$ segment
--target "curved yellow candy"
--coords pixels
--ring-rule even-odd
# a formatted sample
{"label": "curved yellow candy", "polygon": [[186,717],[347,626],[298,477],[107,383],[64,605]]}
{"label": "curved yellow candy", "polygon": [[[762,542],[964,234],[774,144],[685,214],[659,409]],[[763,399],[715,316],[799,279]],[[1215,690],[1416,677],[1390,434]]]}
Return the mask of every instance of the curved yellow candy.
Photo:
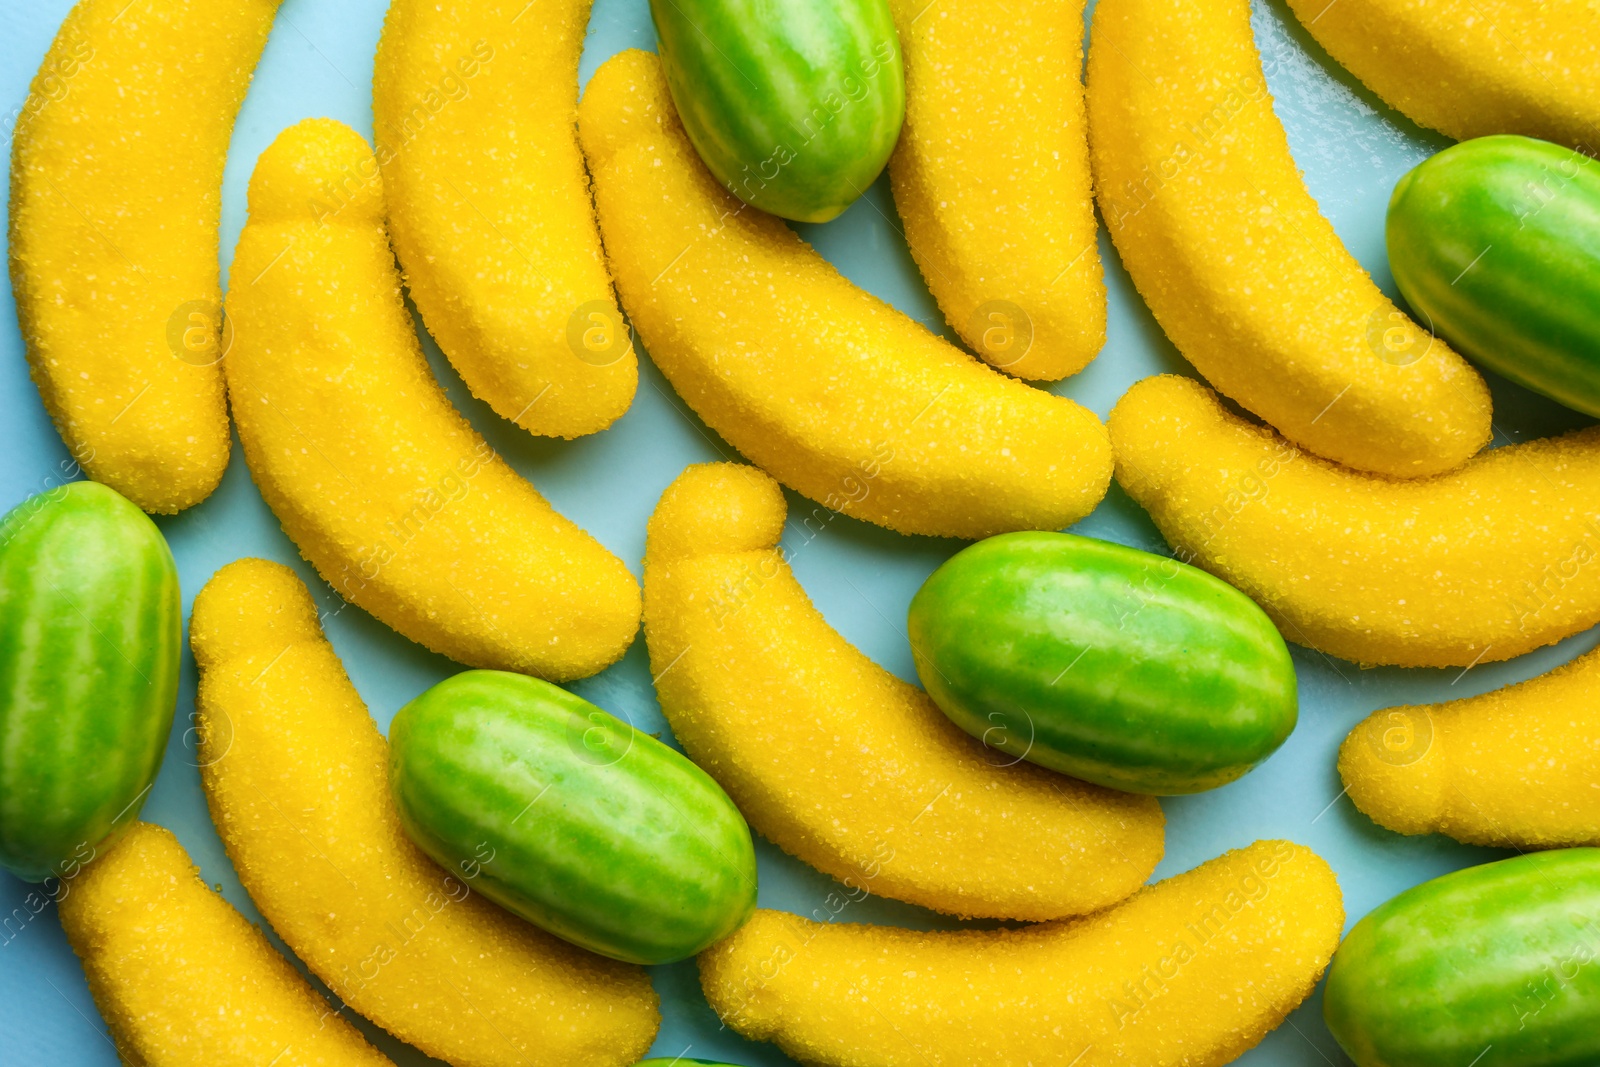
{"label": "curved yellow candy", "polygon": [[1401,478],[1453,470],[1490,439],[1491,399],[1479,374],[1441,341],[1422,333],[1374,284],[1340,241],[1303,184],[1272,106],[1251,32],[1247,0],[1109,0],[1096,7],[1088,66],[1088,108],[1097,195],[1111,235],[1139,291],[1174,344],[1216,388],[1310,451],[1355,468]]}
{"label": "curved yellow candy", "polygon": [[1090,182],[1082,83],[1083,0],[1013,0],[1000,20],[993,6],[978,0],[894,0],[891,4],[904,54],[907,86],[905,123],[889,168],[896,202],[911,252],[947,320],[969,346],[991,364],[1021,378],[1055,380],[1076,373],[1092,360],[1105,342],[1106,301]]}
{"label": "curved yellow candy", "polygon": [[1310,994],[1337,944],[1343,922],[1342,896],[1331,868],[1309,849],[1283,841],[1261,841],[1142,890],[1123,904],[1084,919],[1022,928],[926,933],[892,927],[815,923],[784,912],[760,910],[743,929],[699,957],[706,999],[728,1025],[748,1038],[770,1040],[800,1062],[835,1067],[966,1067],[977,1064],[1173,1067],[1219,1067],[1258,1043]]}
{"label": "curved yellow candy", "polygon": [[577,69],[590,9],[590,0],[547,0],[531,10],[527,0],[478,0],[444,5],[432,0],[392,0],[375,60],[373,94],[375,143],[384,178],[391,236],[409,291],[427,326],[470,389],[501,415],[535,434],[571,438],[604,429],[628,409],[637,385],[637,358],[614,302],[576,133]]}
{"label": "curved yellow candy", "polygon": [[1163,854],[1163,815],[1155,798],[1106,791],[981,747],[949,722],[923,693],[870,661],[829,627],[795,580],[777,544],[786,516],[779,484],[753,468],[730,463],[690,466],[667,490],[649,523],[645,575],[646,633],[660,704],[684,749],[726,789],[755,828],[781,847],[846,884],[851,893],[870,892],[958,915],[1038,920],[1085,913],[1125,898],[1146,880]]}
{"label": "curved yellow candy", "polygon": [[168,830],[146,823],[136,823],[111,851],[66,885],[59,912],[66,935],[82,962],[92,993],[124,1063],[158,1067],[376,1067],[392,1062],[377,1051],[271,946],[264,935],[201,880],[187,853]]}
{"label": "curved yellow candy", "polygon": [[230,440],[223,382],[218,238],[223,170],[233,125],[271,26],[278,0],[205,3],[194,0],[79,0],[65,21],[35,80],[16,127],[10,205],[10,267],[18,314],[34,381],[76,463],[147,511],[172,514],[210,495],[227,467]]}
{"label": "curved yellow candy", "polygon": [[461,1067],[617,1067],[635,1062],[651,1043],[659,1021],[656,998],[642,969],[596,957],[515,918],[470,890],[477,869],[448,871],[435,865],[405,837],[389,794],[386,745],[321,630],[307,590],[287,567],[260,560],[241,560],[220,570],[196,598],[190,636],[200,674],[199,696],[202,778],[214,821],[243,884],[279,936],[348,1006],[427,1053]]}
{"label": "curved yellow candy", "polygon": [[[234,415],[253,478],[290,537],[336,591],[411,639],[468,665],[520,671],[558,680],[590,675],[620,658],[637,629],[640,605],[637,585],[621,561],[556,511],[456,413],[429,371],[402,300],[383,222],[383,193],[374,158],[359,135],[332,120],[307,120],[281,134],[261,156],[249,188],[250,217],[238,244],[227,307],[238,338],[226,364]],[[342,207],[326,211],[325,189],[347,188]]]}
{"label": "curved yellow candy", "polygon": [[1339,751],[1339,771],[1355,806],[1381,825],[1403,834],[1443,833],[1469,844],[1522,849],[1600,845],[1600,650],[1543,676],[1478,696],[1432,705],[1380,709],[1352,730]]}
{"label": "curved yellow candy", "polygon": [[1120,401],[1109,420],[1117,457],[1117,480],[1149,513],[1180,559],[1198,564],[1246,592],[1266,610],[1289,640],[1360,663],[1428,667],[1465,666],[1510,658],[1569,636],[1600,621],[1600,428],[1489,450],[1458,472],[1405,483],[1353,472],[1304,453],[1266,430],[1226,411],[1213,393],[1190,379],[1162,375],[1136,383]]}
{"label": "curved yellow candy", "polygon": [[1461,140],[1495,133],[1516,133],[1562,143],[1594,154],[1600,146],[1600,43],[1595,31],[1600,8],[1593,0],[1546,3],[1539,0],[1289,0],[1289,5],[1318,42],[1384,100],[1416,122]]}
{"label": "curved yellow candy", "polygon": [[594,179],[602,232],[620,294],[652,357],[690,407],[735,447],[779,480],[830,509],[903,532],[977,538],[1008,530],[1060,528],[1090,512],[1109,484],[1109,446],[1099,419],[1078,405],[997,374],[846,280],[781,221],[742,205],[707,173],[680,127],[655,56],[631,50],[614,57],[597,71],[580,104],[580,133]]}

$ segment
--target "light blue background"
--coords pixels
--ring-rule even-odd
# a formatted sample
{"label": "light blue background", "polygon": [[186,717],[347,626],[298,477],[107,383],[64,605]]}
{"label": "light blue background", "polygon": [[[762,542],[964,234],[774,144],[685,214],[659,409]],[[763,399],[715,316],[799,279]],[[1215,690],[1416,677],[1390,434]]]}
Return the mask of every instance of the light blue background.
{"label": "light blue background", "polygon": [[[1406,839],[1377,828],[1342,799],[1333,756],[1347,729],[1372,710],[1389,705],[1469,695],[1541,673],[1594,646],[1593,632],[1511,662],[1461,671],[1366,669],[1295,649],[1303,702],[1299,729],[1276,755],[1244,780],[1205,795],[1163,801],[1170,822],[1160,878],[1262,837],[1286,837],[1316,848],[1337,869],[1351,921],[1410,884],[1498,855],[1438,838]],[[1257,7],[1256,26],[1277,108],[1312,192],[1354,253],[1392,295],[1381,240],[1388,189],[1405,170],[1446,143],[1391,113],[1343,73],[1276,4]],[[473,400],[430,342],[428,355],[454,401],[496,448],[554,502],[639,572],[646,519],[662,490],[686,464],[735,454],[697,421],[648,362],[631,412],[604,434],[566,443],[532,439]],[[226,267],[244,219],[244,188],[256,156],[282,128],[306,116],[334,116],[370,136],[371,62],[385,7],[383,0],[286,0],[236,129],[224,190],[221,256]],[[902,625],[909,598],[930,571],[961,546],[958,542],[905,537],[841,517],[793,560],[798,577],[829,621],[872,658],[909,680],[915,677]],[[51,906],[0,946],[0,1064],[111,1065],[115,1055]],[[255,490],[236,443],[232,465],[216,495],[182,515],[158,520],[179,561],[185,607],[216,568],[247,554],[293,563],[327,607],[334,599],[282,533]],[[852,279],[936,330],[944,326],[904,247],[887,184],[883,180],[836,222],[798,229]],[[54,483],[69,462],[29,380],[8,287],[0,308],[0,510]],[[261,921],[230,866],[206,813],[189,733],[195,678],[188,654],[166,763],[142,815],[175,831],[210,882],[253,921]],[[1130,383],[1153,372],[1187,370],[1142,305],[1102,234],[1111,300],[1108,346],[1085,372],[1055,388],[1105,415]],[[350,606],[328,620],[328,634],[380,725],[405,701],[456,669]],[[721,1027],[701,997],[692,962],[653,970],[665,1017],[655,1052],[762,1065],[789,1063],[772,1046],[747,1043]],[[0,16],[0,107],[10,117],[70,5],[68,0],[5,0]],[[619,665],[573,688],[645,730],[664,730],[639,640]],[[1240,1061],[1253,1067],[1347,1063],[1321,1022],[1319,995]],[[598,0],[580,78],[621,48],[655,46],[645,0]],[[760,843],[761,905],[809,913],[829,894],[830,880]],[[1496,443],[1568,429],[1582,419],[1496,379]],[[1108,499],[1078,530],[1154,550],[1162,543],[1145,515],[1114,486]],[[949,920],[875,897],[846,909],[841,920],[950,926]],[[396,1062],[419,1065],[427,1059],[359,1019],[352,1019]],[[23,904],[28,887],[0,872],[0,916]]]}

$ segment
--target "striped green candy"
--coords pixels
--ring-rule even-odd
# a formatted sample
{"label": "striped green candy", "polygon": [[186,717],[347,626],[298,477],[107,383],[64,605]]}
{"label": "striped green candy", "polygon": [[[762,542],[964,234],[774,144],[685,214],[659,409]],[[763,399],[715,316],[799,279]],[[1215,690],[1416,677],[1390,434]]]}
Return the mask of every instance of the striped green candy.
{"label": "striped green candy", "polygon": [[819,223],[837,217],[879,176],[897,142],[905,114],[904,68],[900,45],[887,0],[650,0],[665,78],[687,135],[712,174],[735,195],[761,210],[797,221]]}
{"label": "striped green candy", "polygon": [[[1526,136],[1494,135],[1458,143],[1429,158],[1402,177],[1393,190],[1386,219],[1386,246],[1394,279],[1407,302],[1427,319],[1429,325],[1475,363],[1579,412],[1600,417],[1600,168],[1590,156]],[[1414,357],[1403,347],[1396,351],[1402,365]]]}
{"label": "striped green candy", "polygon": [[1297,683],[1290,654],[1268,616],[1241,592],[1195,567],[1118,544],[1064,533],[1022,532],[991,537],[957,553],[932,574],[910,603],[908,631],[916,669],[930,697],[953,722],[992,748],[1087,781],[1129,792],[1170,795],[1210,790],[1240,777],[1279,748],[1297,724]]}
{"label": "striped green candy", "polygon": [[1369,913],[1348,932],[1329,967],[1323,1003],[1324,1019],[1335,1038],[1358,1067],[1591,1067],[1600,1063],[1600,848],[1570,848],[1528,854],[1457,871],[1405,891]]}
{"label": "striped green candy", "polygon": [[0,519],[0,866],[28,881],[70,876],[133,823],[159,769],[174,713],[181,647],[181,610],[177,570],[164,538],[148,517],[120,494],[95,482],[74,482],[31,497]]}
{"label": "striped green candy", "polygon": [[397,713],[390,727],[391,787],[405,832],[430,856],[491,900],[552,933],[597,953],[634,963],[659,964],[687,958],[738,929],[756,906],[757,875],[750,829],[730,799],[706,773],[675,750],[555,685],[517,674],[477,669],[453,676],[418,696]]}

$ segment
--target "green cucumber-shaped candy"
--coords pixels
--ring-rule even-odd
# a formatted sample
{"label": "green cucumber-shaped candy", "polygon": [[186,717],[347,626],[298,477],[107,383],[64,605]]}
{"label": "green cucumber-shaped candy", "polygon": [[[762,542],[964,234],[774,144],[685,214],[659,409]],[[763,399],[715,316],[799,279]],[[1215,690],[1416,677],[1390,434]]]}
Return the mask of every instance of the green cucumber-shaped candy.
{"label": "green cucumber-shaped candy", "polygon": [[1582,413],[1600,417],[1600,163],[1568,148],[1522,136],[1495,135],[1462,142],[1429,158],[1401,178],[1390,199],[1386,227],[1389,260],[1397,285],[1407,301],[1431,321],[1432,328],[1473,361]]}
{"label": "green cucumber-shaped candy", "polygon": [[1324,1016],[1330,1030],[1358,1067],[1588,1067],[1600,1062],[1600,848],[1575,848],[1531,854],[1454,872],[1408,890],[1372,911],[1351,929],[1332,960],[1324,997]]}
{"label": "green cucumber-shaped candy", "polygon": [[175,709],[182,635],[178,576],[170,550],[157,527],[141,510],[110,488],[85,481],[66,484],[29,498],[0,519],[0,866],[30,882],[69,875],[133,824],[161,764]]}
{"label": "green cucumber-shaped candy", "polygon": [[880,175],[898,139],[905,112],[904,70],[901,49],[887,0],[650,0],[667,84],[688,136],[712,174],[735,195],[758,208],[799,222],[826,222],[843,212]]}
{"label": "green cucumber-shaped candy", "polygon": [[1084,780],[1133,793],[1190,794],[1232,782],[1268,756],[1289,736],[1297,720],[1297,682],[1285,643],[1264,613],[1241,592],[1197,568],[1121,545],[1063,533],[1029,532],[991,537],[959,552],[933,573],[911,602],[908,629],[917,671],[931,698],[956,724],[989,746]]}
{"label": "green cucumber-shaped candy", "polygon": [[567,940],[612,958],[643,964],[669,963],[693,955],[741,926],[755,907],[757,874],[750,831],[730,799],[710,777],[681,754],[561,688],[523,675],[477,669],[453,676],[415,698],[397,713],[390,727],[391,786],[406,833],[437,862],[467,878],[471,886],[510,911]]}

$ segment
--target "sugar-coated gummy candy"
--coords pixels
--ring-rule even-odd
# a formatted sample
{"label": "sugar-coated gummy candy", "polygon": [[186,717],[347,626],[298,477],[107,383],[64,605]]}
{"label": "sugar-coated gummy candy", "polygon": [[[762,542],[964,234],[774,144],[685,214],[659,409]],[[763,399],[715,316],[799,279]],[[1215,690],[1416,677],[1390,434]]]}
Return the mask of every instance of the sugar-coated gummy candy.
{"label": "sugar-coated gummy candy", "polygon": [[388,787],[388,747],[320,628],[316,607],[300,580],[283,565],[246,558],[221,569],[196,597],[190,635],[200,675],[198,698],[201,774],[213,820],[243,885],[277,934],[343,1002],[406,1042],[457,1067],[624,1067],[645,1053],[658,1027],[657,999],[642,969],[597,957],[517,919],[472,889],[479,870],[467,862],[450,871],[437,866],[405,836]]}

